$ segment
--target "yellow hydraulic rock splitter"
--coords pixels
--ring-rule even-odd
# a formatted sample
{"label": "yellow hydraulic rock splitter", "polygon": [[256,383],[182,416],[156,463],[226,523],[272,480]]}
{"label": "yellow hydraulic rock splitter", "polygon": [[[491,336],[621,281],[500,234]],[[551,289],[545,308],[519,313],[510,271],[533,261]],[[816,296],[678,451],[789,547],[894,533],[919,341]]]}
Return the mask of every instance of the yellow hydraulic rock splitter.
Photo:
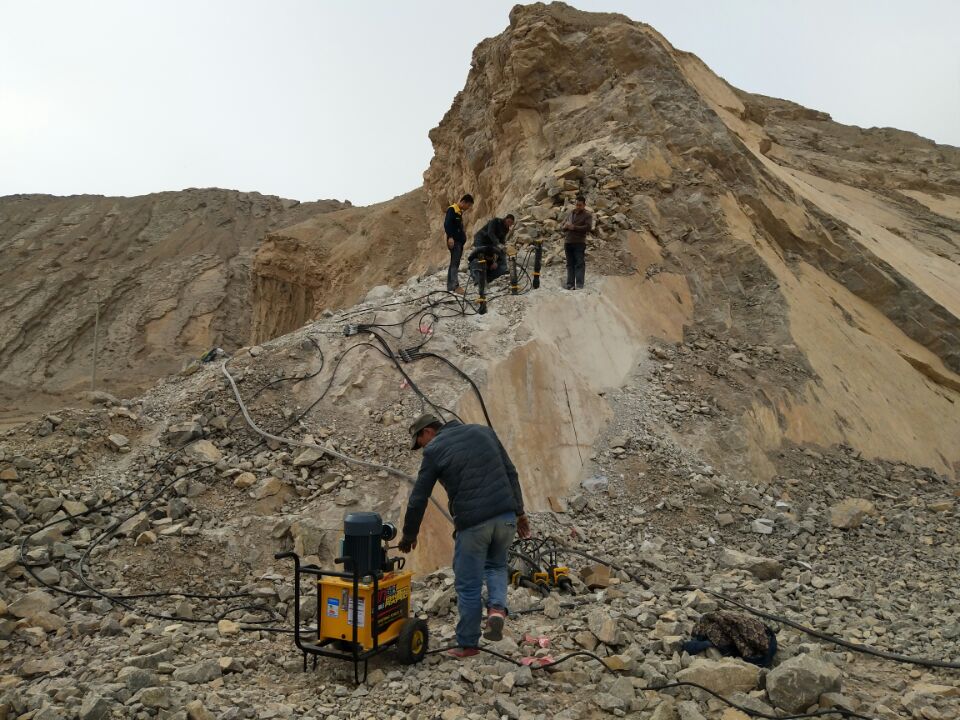
{"label": "yellow hydraulic rock splitter", "polygon": [[[314,669],[319,656],[353,661],[355,680],[358,684],[366,679],[368,659],[395,645],[400,663],[411,664],[421,661],[428,649],[429,635],[427,621],[410,616],[411,572],[403,570],[404,558],[387,558],[387,543],[398,534],[394,525],[383,522],[377,513],[356,511],[345,516],[341,552],[335,563],[344,565],[344,572],[325,570],[313,565],[301,565],[299,556],[292,552],[277,553],[275,559],[291,558],[294,563],[294,642],[303,654],[304,670],[306,670],[308,653],[314,656]],[[317,629],[300,627],[301,575],[315,576],[317,585]]]}

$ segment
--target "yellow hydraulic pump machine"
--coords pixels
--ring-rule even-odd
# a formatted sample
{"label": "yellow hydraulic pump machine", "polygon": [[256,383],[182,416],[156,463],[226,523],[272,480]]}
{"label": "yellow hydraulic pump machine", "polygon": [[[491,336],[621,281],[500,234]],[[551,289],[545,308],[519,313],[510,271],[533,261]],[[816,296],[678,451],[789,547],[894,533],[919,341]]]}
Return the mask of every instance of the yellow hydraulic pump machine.
{"label": "yellow hydraulic pump machine", "polygon": [[[324,570],[314,565],[301,565],[299,556],[292,552],[277,553],[275,559],[291,558],[294,563],[294,641],[303,654],[305,671],[308,654],[314,656],[314,669],[318,655],[353,661],[355,681],[359,683],[365,680],[369,658],[395,646],[400,663],[410,664],[420,661],[428,650],[429,634],[426,621],[410,616],[411,586],[412,573],[403,570],[404,558],[387,556],[387,543],[397,536],[395,525],[383,522],[378,514],[369,511],[346,514],[340,555],[334,562],[345,566],[343,571]],[[300,617],[302,575],[316,577],[317,615],[316,628],[302,627]]]}

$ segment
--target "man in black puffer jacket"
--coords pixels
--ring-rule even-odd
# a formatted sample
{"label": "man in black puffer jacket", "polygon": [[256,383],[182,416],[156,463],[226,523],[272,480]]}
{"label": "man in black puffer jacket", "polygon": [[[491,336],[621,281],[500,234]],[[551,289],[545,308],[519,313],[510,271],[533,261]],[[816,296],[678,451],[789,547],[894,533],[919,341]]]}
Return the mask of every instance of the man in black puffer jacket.
{"label": "man in black puffer jacket", "polygon": [[483,636],[491,640],[501,640],[505,616],[508,578],[507,552],[517,532],[522,538],[530,535],[529,523],[524,513],[522,493],[515,467],[493,430],[484,426],[453,421],[444,424],[434,415],[424,414],[410,426],[414,449],[425,448],[417,480],[409,498],[399,549],[406,554],[416,547],[419,529],[434,485],[439,480],[448,496],[449,508],[455,524],[455,546],[453,563],[460,616],[456,632],[459,647],[448,652],[453,657],[461,658],[476,655],[481,631],[483,585],[486,580],[488,594],[486,631]]}
{"label": "man in black puffer jacket", "polygon": [[513,214],[508,214],[503,219],[495,217],[486,224],[474,235],[474,248],[468,258],[468,265],[474,283],[479,284],[479,265],[478,260],[481,255],[487,260],[487,273],[486,278],[488,283],[507,273],[507,258],[504,246],[508,235],[515,222]]}

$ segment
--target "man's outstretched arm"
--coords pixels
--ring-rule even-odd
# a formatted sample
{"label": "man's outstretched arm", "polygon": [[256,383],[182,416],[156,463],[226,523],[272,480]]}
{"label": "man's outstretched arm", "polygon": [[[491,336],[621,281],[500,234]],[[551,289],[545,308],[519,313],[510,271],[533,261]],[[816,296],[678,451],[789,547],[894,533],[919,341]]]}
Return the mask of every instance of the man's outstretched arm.
{"label": "man's outstretched arm", "polygon": [[425,452],[416,481],[409,497],[402,530],[401,546],[405,544],[414,546],[430,496],[439,476],[437,469],[431,457]]}

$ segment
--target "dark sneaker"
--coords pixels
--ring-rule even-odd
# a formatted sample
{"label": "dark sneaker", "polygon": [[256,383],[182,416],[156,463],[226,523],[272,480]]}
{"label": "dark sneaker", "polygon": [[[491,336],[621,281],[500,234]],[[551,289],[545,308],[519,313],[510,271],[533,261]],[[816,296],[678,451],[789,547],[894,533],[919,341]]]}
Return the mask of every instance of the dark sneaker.
{"label": "dark sneaker", "polygon": [[462,659],[478,655],[480,651],[476,648],[468,648],[458,647],[446,651],[445,655],[458,659]]}
{"label": "dark sneaker", "polygon": [[495,642],[503,639],[503,631],[505,616],[503,611],[494,609],[489,611],[486,623],[486,627],[483,636],[487,640]]}

